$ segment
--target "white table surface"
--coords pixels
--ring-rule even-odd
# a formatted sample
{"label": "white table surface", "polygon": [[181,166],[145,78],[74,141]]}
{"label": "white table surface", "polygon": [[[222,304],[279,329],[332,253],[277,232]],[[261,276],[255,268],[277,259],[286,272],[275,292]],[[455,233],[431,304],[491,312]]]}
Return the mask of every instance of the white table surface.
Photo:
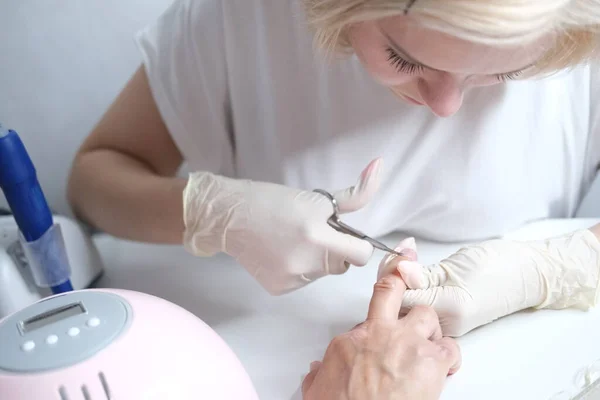
{"label": "white table surface", "polygon": [[[332,337],[349,329],[364,319],[382,253],[376,253],[367,267],[351,269],[346,275],[325,278],[291,294],[279,297],[270,296],[239,266],[227,256],[204,259],[191,256],[179,246],[156,246],[123,241],[100,235],[96,240],[106,265],[106,271],[96,286],[129,289],[153,294],[175,303],[191,311],[215,329],[234,350],[248,371],[262,400],[290,399],[297,390],[310,362],[321,358]],[[506,317],[472,332],[459,339],[463,354],[463,365],[459,373],[448,379],[442,400],[482,399],[491,400],[548,399],[556,393],[571,386],[577,371],[600,358],[600,311],[595,309],[589,312],[571,310],[526,312]],[[536,238],[592,225],[594,220],[572,220],[568,221],[548,221],[521,231],[515,235],[524,238]],[[461,244],[445,245],[419,242],[419,257],[425,263],[434,262],[455,251]],[[384,242],[394,246],[401,238],[397,236],[385,238]]]}

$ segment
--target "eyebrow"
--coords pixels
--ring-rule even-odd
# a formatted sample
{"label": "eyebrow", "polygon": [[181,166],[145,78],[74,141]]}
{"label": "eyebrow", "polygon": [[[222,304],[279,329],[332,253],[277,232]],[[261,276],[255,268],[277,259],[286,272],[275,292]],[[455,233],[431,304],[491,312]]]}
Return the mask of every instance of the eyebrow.
{"label": "eyebrow", "polygon": [[[444,72],[434,68],[426,65],[418,61],[412,57],[400,46],[382,29],[380,27],[380,31],[389,42],[394,51],[400,56],[409,62],[424,68],[431,69],[429,70]],[[502,73],[488,74],[491,75],[498,75],[498,76],[515,74],[517,73],[521,73],[534,66],[537,62],[534,62],[522,68],[508,72]]]}

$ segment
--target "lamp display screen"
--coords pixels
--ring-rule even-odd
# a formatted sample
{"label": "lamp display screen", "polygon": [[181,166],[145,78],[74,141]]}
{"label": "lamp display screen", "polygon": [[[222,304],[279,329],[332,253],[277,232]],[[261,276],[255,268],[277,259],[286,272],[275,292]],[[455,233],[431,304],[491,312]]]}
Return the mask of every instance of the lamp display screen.
{"label": "lamp display screen", "polygon": [[81,303],[76,303],[54,309],[31,318],[22,322],[22,327],[24,332],[27,333],[38,329],[74,316],[86,313],[86,310]]}

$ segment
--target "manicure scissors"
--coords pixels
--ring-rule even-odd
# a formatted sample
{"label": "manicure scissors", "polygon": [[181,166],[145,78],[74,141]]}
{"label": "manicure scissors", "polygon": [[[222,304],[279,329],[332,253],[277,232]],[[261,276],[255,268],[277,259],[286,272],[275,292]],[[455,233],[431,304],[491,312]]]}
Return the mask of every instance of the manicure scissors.
{"label": "manicure scissors", "polygon": [[328,198],[331,202],[335,211],[328,220],[328,224],[337,231],[369,242],[373,247],[386,252],[399,256],[403,255],[402,253],[394,250],[379,241],[348,225],[339,219],[339,207],[336,200],[333,195],[326,191],[321,189],[316,189],[312,191],[321,194]]}

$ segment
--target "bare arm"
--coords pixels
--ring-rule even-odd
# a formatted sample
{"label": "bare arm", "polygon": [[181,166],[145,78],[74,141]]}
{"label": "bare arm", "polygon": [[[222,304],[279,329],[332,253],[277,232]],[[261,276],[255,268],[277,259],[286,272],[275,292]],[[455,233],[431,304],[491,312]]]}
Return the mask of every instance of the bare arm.
{"label": "bare arm", "polygon": [[79,150],[74,161],[68,185],[68,198],[74,211],[79,218],[112,235],[132,240],[157,243],[181,244],[184,229],[182,195],[186,180],[174,176],[182,162],[182,156],[172,140],[155,104],[144,68],[140,67]]}

